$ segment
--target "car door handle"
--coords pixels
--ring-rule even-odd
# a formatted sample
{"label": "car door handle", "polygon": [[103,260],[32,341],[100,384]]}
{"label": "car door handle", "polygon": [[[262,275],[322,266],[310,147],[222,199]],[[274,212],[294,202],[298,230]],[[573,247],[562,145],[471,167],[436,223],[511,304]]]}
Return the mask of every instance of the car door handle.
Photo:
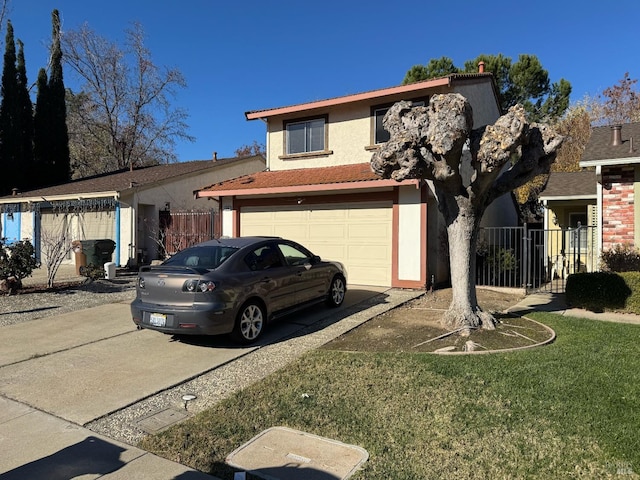
{"label": "car door handle", "polygon": [[271,282],[271,278],[267,276],[268,277],[264,277],[259,281],[263,283],[267,283]]}

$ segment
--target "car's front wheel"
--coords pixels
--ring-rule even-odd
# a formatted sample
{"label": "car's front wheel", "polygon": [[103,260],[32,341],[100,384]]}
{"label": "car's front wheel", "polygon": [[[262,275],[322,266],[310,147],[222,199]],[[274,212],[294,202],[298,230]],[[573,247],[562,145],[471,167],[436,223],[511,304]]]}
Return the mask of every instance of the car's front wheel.
{"label": "car's front wheel", "polygon": [[249,301],[242,306],[238,314],[232,336],[238,343],[248,344],[257,340],[264,330],[265,322],[265,314],[264,309],[257,301]]}
{"label": "car's front wheel", "polygon": [[343,303],[346,292],[346,284],[344,279],[341,275],[336,275],[333,279],[330,286],[326,301],[327,305],[334,308],[339,307]]}

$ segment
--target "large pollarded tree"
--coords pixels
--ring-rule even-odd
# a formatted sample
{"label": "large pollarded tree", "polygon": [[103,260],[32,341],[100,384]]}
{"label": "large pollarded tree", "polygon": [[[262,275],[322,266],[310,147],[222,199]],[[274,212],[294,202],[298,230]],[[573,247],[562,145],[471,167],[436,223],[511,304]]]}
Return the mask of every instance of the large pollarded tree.
{"label": "large pollarded tree", "polygon": [[564,138],[548,126],[527,122],[524,108],[517,104],[491,125],[472,130],[472,109],[466,98],[459,94],[442,94],[432,96],[428,106],[412,107],[410,102],[399,102],[390,108],[384,119],[384,126],[390,133],[390,139],[372,156],[371,167],[377,175],[399,181],[418,178],[431,180],[438,203],[438,207],[445,220],[449,240],[452,292],[452,303],[443,317],[444,325],[454,328],[470,329],[481,327],[491,329],[495,327],[495,318],[478,306],[475,285],[476,249],[480,224],[485,210],[494,200],[540,174],[548,171]]}

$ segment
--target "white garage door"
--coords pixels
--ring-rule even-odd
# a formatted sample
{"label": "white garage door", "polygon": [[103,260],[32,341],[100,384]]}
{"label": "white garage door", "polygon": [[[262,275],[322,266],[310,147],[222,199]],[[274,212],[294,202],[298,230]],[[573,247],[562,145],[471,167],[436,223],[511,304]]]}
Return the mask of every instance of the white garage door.
{"label": "white garage door", "polygon": [[347,268],[349,283],[366,285],[391,286],[392,202],[374,202],[354,204],[329,204],[305,206],[271,207],[246,207],[241,209],[240,231],[242,236],[262,235],[283,237],[296,241],[307,247],[322,258],[341,261]]}

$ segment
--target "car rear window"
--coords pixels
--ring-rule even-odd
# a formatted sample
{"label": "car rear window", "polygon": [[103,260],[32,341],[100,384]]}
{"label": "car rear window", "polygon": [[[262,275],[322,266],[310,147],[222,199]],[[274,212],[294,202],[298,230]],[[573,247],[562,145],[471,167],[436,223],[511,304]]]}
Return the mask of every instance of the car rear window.
{"label": "car rear window", "polygon": [[163,262],[163,265],[191,267],[210,269],[214,269],[218,267],[238,249],[234,247],[213,245],[215,246],[190,247],[180,252]]}

